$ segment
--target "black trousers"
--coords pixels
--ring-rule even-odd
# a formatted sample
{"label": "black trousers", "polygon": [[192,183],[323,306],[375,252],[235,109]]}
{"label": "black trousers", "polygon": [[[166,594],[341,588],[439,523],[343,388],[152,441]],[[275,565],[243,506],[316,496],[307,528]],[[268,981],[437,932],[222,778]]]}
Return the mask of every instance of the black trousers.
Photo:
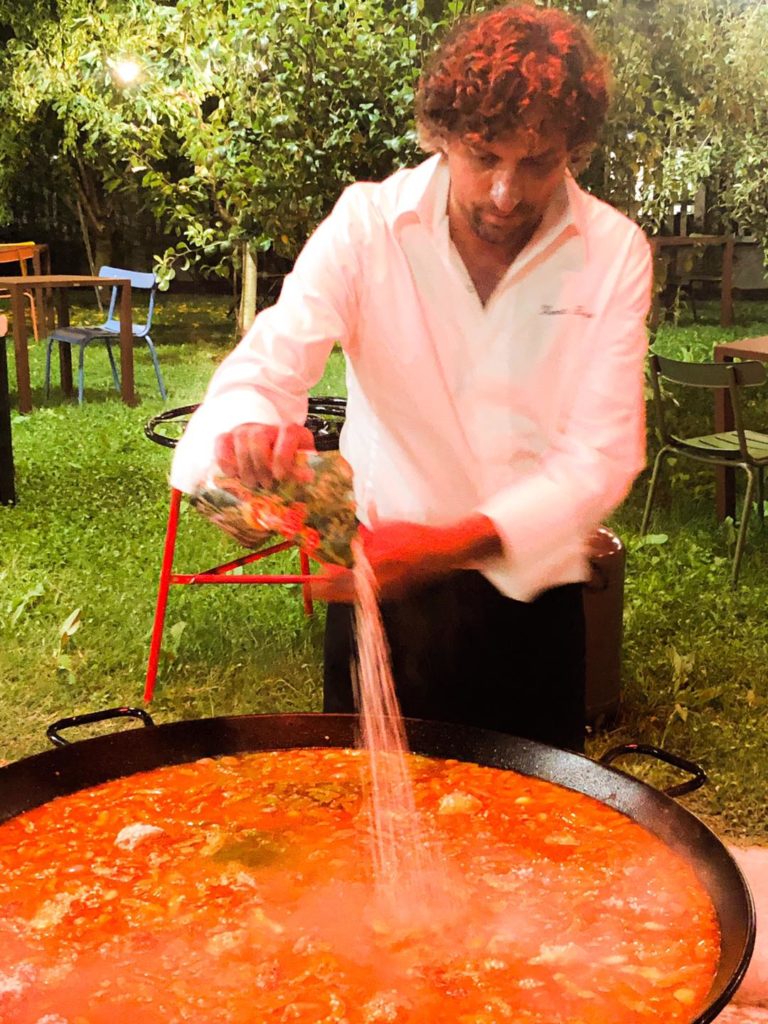
{"label": "black trousers", "polygon": [[[458,571],[400,600],[382,602],[381,610],[392,659],[393,674],[402,712],[407,717],[450,722],[488,728],[582,752],[585,728],[585,631],[581,584],[569,584],[551,589],[528,604],[505,597],[477,571]],[[341,604],[328,605],[325,639],[324,712],[346,713],[355,711],[351,675],[351,660],[354,655],[353,607]]]}

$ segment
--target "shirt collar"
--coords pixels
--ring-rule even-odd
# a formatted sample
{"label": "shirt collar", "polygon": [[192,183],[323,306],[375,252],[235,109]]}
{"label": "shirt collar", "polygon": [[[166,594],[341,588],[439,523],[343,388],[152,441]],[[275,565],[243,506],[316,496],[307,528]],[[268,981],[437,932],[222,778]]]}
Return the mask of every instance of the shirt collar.
{"label": "shirt collar", "polygon": [[587,206],[590,198],[579,186],[569,170],[566,170],[565,181],[565,189],[572,223],[582,240],[586,253],[588,238],[588,221]]}
{"label": "shirt collar", "polygon": [[396,232],[409,225],[417,223],[429,226],[440,213],[445,211],[447,201],[449,178],[447,165],[441,154],[435,154],[410,171],[404,180],[394,204],[394,228]]}

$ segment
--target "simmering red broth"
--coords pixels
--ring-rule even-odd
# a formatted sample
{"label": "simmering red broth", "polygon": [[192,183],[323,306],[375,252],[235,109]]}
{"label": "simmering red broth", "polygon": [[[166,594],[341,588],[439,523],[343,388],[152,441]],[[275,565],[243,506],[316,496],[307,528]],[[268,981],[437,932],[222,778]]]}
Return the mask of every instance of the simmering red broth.
{"label": "simmering red broth", "polygon": [[414,792],[429,838],[448,865],[449,889],[431,927],[418,914],[389,917],[376,902],[370,855],[370,823],[362,799],[366,754],[332,748],[263,752],[209,759],[135,775],[52,801],[0,826],[0,1020],[5,1024],[322,1024],[607,1024],[686,1024],[704,1007],[720,954],[715,908],[689,864],[639,825],[599,802],[542,780],[462,762],[409,756]]}

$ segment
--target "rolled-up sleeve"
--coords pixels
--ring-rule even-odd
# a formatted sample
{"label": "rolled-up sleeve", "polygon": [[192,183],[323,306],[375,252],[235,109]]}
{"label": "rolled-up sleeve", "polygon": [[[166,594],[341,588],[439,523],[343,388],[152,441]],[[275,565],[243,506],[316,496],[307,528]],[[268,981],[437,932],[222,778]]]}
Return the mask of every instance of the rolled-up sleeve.
{"label": "rolled-up sleeve", "polygon": [[356,284],[360,262],[358,249],[363,228],[358,216],[358,186],[352,186],[342,195],[330,216],[316,229],[284,282],[278,302],[258,315],[246,335],[215,371],[200,407],[192,417],[176,449],[171,472],[171,485],[189,493],[207,477],[214,463],[215,438],[247,422],[275,425],[305,422],[308,391],[320,378],[330,351],[336,342],[345,345],[353,330],[356,306]]}
{"label": "rolled-up sleeve", "polygon": [[574,398],[562,423],[530,473],[496,493],[478,509],[492,520],[503,543],[503,561],[512,572],[516,583],[514,596],[527,601],[554,582],[562,582],[563,564],[573,564],[573,553],[583,547],[588,533],[622,502],[645,463],[644,361],[647,348],[646,320],[651,297],[652,263],[647,239],[636,229],[617,280],[618,284],[595,331],[596,342],[577,379],[573,379]]}

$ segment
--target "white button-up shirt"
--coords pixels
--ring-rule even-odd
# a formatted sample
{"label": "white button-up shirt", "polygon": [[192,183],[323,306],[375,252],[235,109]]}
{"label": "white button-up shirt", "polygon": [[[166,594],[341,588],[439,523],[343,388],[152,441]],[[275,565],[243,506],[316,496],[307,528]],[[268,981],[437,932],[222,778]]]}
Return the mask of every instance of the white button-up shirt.
{"label": "white button-up shirt", "polygon": [[358,514],[366,524],[395,519],[442,526],[479,511],[494,521],[504,552],[476,566],[505,594],[526,601],[550,586],[589,578],[586,537],[622,501],[645,460],[643,369],[652,272],[649,245],[640,229],[617,211],[581,190],[568,175],[537,230],[484,306],[449,235],[447,212],[449,177],[446,162],[436,155],[412,170],[401,170],[382,183],[358,183],[347,188],[334,209],[309,240],[284,284],[278,303],[260,313],[240,343],[216,370],[203,402],[176,449],[170,481],[180,490],[191,491],[211,473],[215,437],[242,423],[304,423],[308,391],[319,379],[334,342],[339,342],[346,356],[348,403],[340,449],[353,467]]}

